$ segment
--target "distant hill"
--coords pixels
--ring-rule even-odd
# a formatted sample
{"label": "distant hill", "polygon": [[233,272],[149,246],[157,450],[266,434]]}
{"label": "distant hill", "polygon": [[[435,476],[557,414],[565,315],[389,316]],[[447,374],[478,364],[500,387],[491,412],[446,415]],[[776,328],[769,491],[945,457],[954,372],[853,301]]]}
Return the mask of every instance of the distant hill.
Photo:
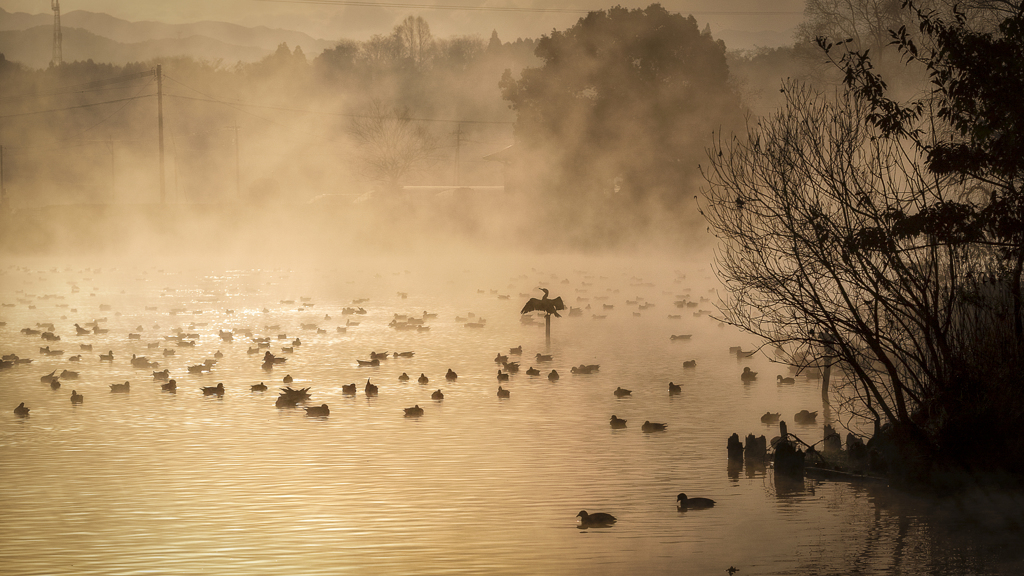
{"label": "distant hill", "polygon": [[[250,28],[229,23],[208,21],[186,24],[167,24],[156,22],[131,22],[100,13],[77,10],[61,15],[64,59],[70,61],[91,59],[97,62],[120,64],[163,56],[186,55],[205,60],[222,60],[228,64],[255,61],[273,52],[280,43],[285,42],[292,48],[299,46],[311,57],[318,55],[325,49],[334,46],[334,42],[314,38],[301,32],[263,27]],[[0,50],[9,60],[17,61],[34,68],[42,68],[48,66],[52,53],[52,14],[9,13],[0,8]]]}

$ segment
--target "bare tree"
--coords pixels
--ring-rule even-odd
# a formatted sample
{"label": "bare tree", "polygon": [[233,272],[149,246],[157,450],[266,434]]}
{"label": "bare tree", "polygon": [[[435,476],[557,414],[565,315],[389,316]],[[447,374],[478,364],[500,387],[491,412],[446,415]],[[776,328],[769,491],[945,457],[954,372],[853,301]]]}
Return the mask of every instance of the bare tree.
{"label": "bare tree", "polygon": [[388,105],[374,99],[363,113],[353,118],[350,131],[359,148],[359,170],[369,179],[384,183],[391,189],[398,188],[402,179],[431,164],[439,144],[439,138],[430,132],[424,124],[411,119],[408,109]]}
{"label": "bare tree", "polygon": [[726,321],[781,347],[790,361],[808,364],[827,356],[840,360],[846,372],[837,389],[841,405],[877,423],[889,422],[925,434],[938,434],[968,384],[963,372],[980,360],[970,355],[984,344],[998,340],[990,320],[1005,308],[1005,291],[985,280],[992,253],[982,244],[937,240],[947,220],[940,218],[919,219],[910,230],[905,215],[930,214],[951,200],[966,201],[961,185],[928,172],[918,148],[896,138],[882,138],[864,119],[868,107],[844,91],[832,98],[792,83],[785,85],[786,106],[749,129],[747,137],[716,142],[710,151],[701,206],[710,227],[721,241],[715,266],[729,293],[721,311]]}
{"label": "bare tree", "polygon": [[431,59],[433,55],[434,41],[428,24],[422,17],[409,15],[403,22],[395,26],[393,36],[401,52],[402,57],[408,60],[415,67],[421,67]]}

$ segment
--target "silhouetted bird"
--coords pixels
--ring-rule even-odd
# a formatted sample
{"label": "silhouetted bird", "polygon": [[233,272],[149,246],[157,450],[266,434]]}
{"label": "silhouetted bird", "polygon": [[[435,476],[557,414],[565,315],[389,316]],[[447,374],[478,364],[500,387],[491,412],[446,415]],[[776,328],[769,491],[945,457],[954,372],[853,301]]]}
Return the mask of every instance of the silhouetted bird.
{"label": "silhouetted bird", "polygon": [[527,375],[532,376],[539,376],[541,372],[537,369],[536,369],[531,366],[526,372]]}
{"label": "silhouetted bird", "polygon": [[684,361],[683,366],[685,368],[695,368],[696,366],[696,361],[694,360],[687,360],[689,361]]}
{"label": "silhouetted bird", "polygon": [[262,382],[259,382],[261,383],[255,385],[251,385],[251,391],[257,391],[262,392],[266,391],[268,387]]}
{"label": "silhouetted bird", "polygon": [[816,418],[817,412],[809,412],[805,409],[794,415],[794,421],[799,424],[810,424],[815,422]]}
{"label": "silhouetted bird", "polygon": [[165,391],[169,391],[174,392],[176,391],[176,380],[172,379],[167,382],[161,385],[161,389]]}
{"label": "silhouetted bird", "polygon": [[646,420],[642,427],[642,432],[654,432],[663,431],[667,429],[667,424],[661,423],[652,423]]}
{"label": "silhouetted bird", "polygon": [[21,402],[14,410],[14,414],[18,415],[23,417],[29,415],[30,409],[24,405],[24,402]]}
{"label": "silhouetted bird", "polygon": [[344,385],[342,387],[343,395],[355,396],[357,390],[355,382],[350,384]]}
{"label": "silhouetted bird", "polygon": [[795,383],[795,379],[791,377],[784,377],[781,375],[777,375],[777,383],[780,384],[793,384]]}
{"label": "silhouetted bird", "polygon": [[531,298],[521,310],[521,314],[526,314],[535,311],[541,311],[547,314],[559,317],[558,311],[567,309],[560,296],[553,299],[549,299],[549,291],[544,288],[539,288],[545,294],[541,299]]}
{"label": "silhouetted bird", "polygon": [[509,353],[513,355],[521,355],[522,353],[522,346],[517,346],[519,347],[509,349]]}
{"label": "silhouetted bird", "polygon": [[780,413],[773,413],[767,412],[761,416],[761,422],[766,424],[777,423],[781,415]]}
{"label": "silhouetted bird", "polygon": [[398,378],[399,381],[406,381],[410,380],[410,378],[404,371]]}
{"label": "silhouetted bird", "polygon": [[378,387],[370,383],[369,378],[364,387],[364,392],[366,396],[377,396],[378,392]]}
{"label": "silhouetted bird", "polygon": [[676,395],[681,393],[681,386],[679,385],[674,384],[673,382],[669,382],[669,394],[672,395]]}
{"label": "silhouetted bird", "polygon": [[610,420],[610,424],[611,428],[615,429],[619,429],[626,428],[626,420],[618,418],[616,415],[612,415]]}
{"label": "silhouetted bird", "polygon": [[404,408],[405,416],[408,417],[418,417],[423,415],[424,411],[422,408],[417,405],[413,406],[415,407]]}
{"label": "silhouetted bird", "polygon": [[549,374],[548,377],[549,381],[553,382],[558,380],[559,379],[559,375],[556,370],[552,370]]}
{"label": "silhouetted bird", "polygon": [[421,375],[418,379],[419,384],[425,384],[429,382],[428,376],[427,378],[424,373],[421,373]]}
{"label": "silhouetted bird", "polygon": [[306,416],[321,417],[327,416],[331,413],[327,404],[323,404],[320,406],[306,407]]}
{"label": "silhouetted bird", "polygon": [[741,380],[745,382],[749,382],[754,380],[758,377],[756,372],[751,371],[749,367],[745,367],[743,372],[741,375]]}
{"label": "silhouetted bird", "polygon": [[218,383],[218,385],[213,387],[202,387],[203,395],[210,395],[223,396],[225,390],[224,389],[223,383]]}
{"label": "silhouetted bird", "polygon": [[72,404],[79,404],[83,403],[84,399],[83,395],[79,394],[74,389],[70,398]]}
{"label": "silhouetted bird", "polygon": [[435,400],[443,400],[444,396],[440,389],[439,389],[432,393],[431,399]]}
{"label": "silhouetted bird", "polygon": [[448,369],[448,370],[445,377],[447,381],[454,381],[456,380],[458,376],[457,375],[452,369]]}
{"label": "silhouetted bird", "polygon": [[122,384],[114,384],[110,385],[110,391],[116,393],[126,393],[130,392],[130,383],[127,381]]}
{"label": "silhouetted bird", "polygon": [[677,505],[680,510],[692,509],[709,508],[715,506],[715,501],[707,498],[698,497],[696,498],[688,498],[684,492],[677,495]]}
{"label": "silhouetted bird", "polygon": [[601,512],[597,513],[589,514],[585,510],[581,510],[577,515],[580,520],[581,526],[588,527],[610,526],[618,520],[610,514]]}
{"label": "silhouetted bird", "polygon": [[497,392],[497,396],[500,398],[510,398],[510,391],[502,388],[503,387],[499,386]]}
{"label": "silhouetted bird", "polygon": [[497,375],[497,380],[500,382],[505,382],[509,381],[509,376],[508,374],[504,374],[501,370],[498,370]]}
{"label": "silhouetted bird", "polygon": [[619,398],[620,398],[631,395],[631,391],[620,387],[616,387],[618,388],[614,391],[614,395]]}

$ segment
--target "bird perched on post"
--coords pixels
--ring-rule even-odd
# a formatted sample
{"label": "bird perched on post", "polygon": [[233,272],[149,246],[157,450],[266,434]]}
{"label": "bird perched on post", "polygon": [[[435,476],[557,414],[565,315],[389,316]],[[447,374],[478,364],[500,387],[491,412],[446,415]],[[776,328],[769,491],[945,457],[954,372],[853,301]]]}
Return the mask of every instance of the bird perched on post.
{"label": "bird perched on post", "polygon": [[520,313],[524,314],[535,311],[541,311],[545,313],[559,317],[558,311],[566,308],[560,296],[553,299],[549,299],[549,290],[544,288],[539,288],[544,294],[542,299],[532,298],[526,303]]}

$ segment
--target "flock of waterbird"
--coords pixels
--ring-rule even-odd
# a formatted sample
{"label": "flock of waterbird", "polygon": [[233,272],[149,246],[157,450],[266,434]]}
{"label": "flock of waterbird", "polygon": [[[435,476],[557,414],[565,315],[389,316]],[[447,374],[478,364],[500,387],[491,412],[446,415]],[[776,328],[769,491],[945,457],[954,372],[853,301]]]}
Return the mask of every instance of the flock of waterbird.
{"label": "flock of waterbird", "polygon": [[[270,336],[257,336],[248,328],[228,330],[219,329],[217,335],[226,344],[240,337],[248,339],[247,355],[258,355],[262,349],[261,365],[268,373],[276,367],[286,366],[287,357],[276,355],[269,350],[272,340]],[[186,329],[178,327],[160,341],[148,343],[148,348],[163,348],[162,355],[166,361],[175,362],[177,348],[192,348],[202,336],[194,322]],[[497,397],[501,400],[511,399],[511,391],[501,385],[520,371],[523,346],[516,346],[496,355],[494,361],[497,365]],[[53,322],[46,321],[20,330],[27,337],[38,336],[49,344],[39,348],[39,353],[48,357],[63,357],[66,352],[49,346],[63,341]],[[176,393],[178,384],[168,367],[158,371],[159,363],[133,354],[129,362],[134,370],[152,370],[153,381],[160,384],[163,392]],[[535,311],[558,316],[558,310],[566,310],[561,298],[548,299],[548,289],[540,288],[544,293],[543,299],[531,298],[521,316],[524,325],[536,322]],[[437,314],[425,311],[418,317],[395,313],[387,325],[396,330],[429,331],[428,320],[437,319]],[[280,408],[299,406],[311,398],[310,388],[281,387],[275,405]],[[75,338],[93,337],[114,338],[103,325],[108,320],[104,317],[89,322],[73,324]],[[356,359],[357,366],[375,367],[390,359],[415,357],[415,351],[371,352],[368,359]],[[581,511],[577,516],[582,528],[609,527],[617,521],[611,514]],[[342,308],[342,314],[349,317],[343,326],[336,326],[336,333],[343,333],[361,322],[351,319],[368,313],[361,305],[368,299],[356,299],[350,307]],[[78,380],[79,372],[64,369],[58,374],[56,369],[40,377],[40,381],[54,390],[60,389],[63,381]],[[684,493],[679,493],[675,504],[680,511],[714,507],[715,501],[705,498],[690,498]],[[210,373],[223,355],[219,349],[212,359],[184,367],[188,374]],[[82,343],[65,359],[69,362],[87,366],[83,352],[95,354],[92,343]],[[0,359],[0,371],[30,364],[33,360],[10,353]],[[487,321],[471,313],[454,319],[469,328],[483,328]],[[307,417],[327,418],[330,414],[329,405],[304,406]],[[224,397],[226,389],[222,382],[214,386],[201,386],[203,396]],[[572,374],[593,374],[601,368],[595,364],[580,364],[569,369]],[[667,423],[644,421],[641,432],[650,433],[666,431]],[[131,392],[131,382],[109,384],[110,393],[126,394]],[[417,404],[404,409],[404,417],[422,417],[426,411]],[[673,303],[678,308],[696,308],[699,304],[682,295]],[[655,305],[638,297],[625,302],[643,311]],[[367,397],[377,396],[379,388],[367,378],[362,390]],[[627,428],[627,421],[612,414],[609,426],[614,429]],[[97,354],[99,363],[115,363],[114,350]],[[758,374],[745,367],[740,379],[746,384],[755,381]],[[553,362],[552,355],[537,352],[533,357],[537,365]],[[342,386],[343,396],[357,395],[357,385],[353,383]],[[73,389],[69,400],[75,406],[83,404],[84,396]],[[296,337],[281,353],[291,353],[304,344]],[[14,411],[17,416],[28,417],[30,410],[23,401]],[[251,393],[263,393],[269,389],[263,381],[248,388]],[[632,391],[618,386],[612,394],[617,398],[629,397]],[[796,422],[812,422],[816,414],[802,411]],[[680,385],[668,382],[668,395],[678,395],[683,391]],[[141,340],[142,325],[127,334],[128,340]],[[456,382],[459,375],[450,367],[444,376],[446,382]],[[530,377],[541,377],[542,371],[532,365],[524,372]],[[300,327],[324,334],[328,332],[315,324],[304,324]],[[778,422],[778,414],[766,413],[761,420],[765,423]],[[547,372],[547,379],[553,383],[561,378],[555,368]],[[434,401],[443,401],[444,393],[440,387],[429,396]],[[424,372],[415,380],[422,386],[432,381]],[[312,306],[311,298],[301,297],[302,312]],[[581,316],[584,309],[569,306],[569,316]],[[741,358],[752,354],[733,347],[730,351]],[[793,384],[793,379],[778,375],[778,384]],[[671,335],[672,340],[689,340],[691,334]],[[281,330],[280,325],[268,325],[264,328],[271,333]],[[397,379],[407,383],[412,378],[404,371]],[[695,368],[696,360],[686,360],[682,367]],[[19,298],[19,302],[35,309],[29,298]],[[615,305],[602,302],[602,311],[612,310]],[[282,384],[292,384],[293,378],[287,374],[282,380]],[[708,315],[709,310],[694,310],[694,316]],[[110,305],[99,305],[102,312],[113,310]],[[576,302],[582,305],[590,298],[578,297]],[[80,291],[77,284],[72,283],[72,293]],[[171,309],[171,316],[187,310]],[[603,319],[604,315],[592,314],[595,320]],[[285,333],[278,333],[278,341],[286,338]],[[282,300],[282,304],[294,304],[294,300]],[[409,294],[398,292],[403,301]],[[157,307],[146,307],[147,311],[155,311]],[[42,299],[63,297],[48,295]],[[669,318],[681,317],[670,313]],[[7,323],[0,321],[0,329]]]}

